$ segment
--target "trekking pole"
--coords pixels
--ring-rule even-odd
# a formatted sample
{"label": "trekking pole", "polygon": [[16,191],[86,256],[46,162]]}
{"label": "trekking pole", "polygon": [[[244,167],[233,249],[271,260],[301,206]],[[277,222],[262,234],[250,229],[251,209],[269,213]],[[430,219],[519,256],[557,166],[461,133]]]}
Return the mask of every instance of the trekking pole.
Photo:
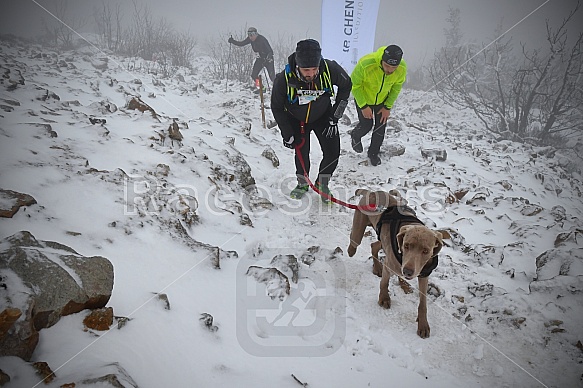
{"label": "trekking pole", "polygon": [[[229,51],[227,67],[226,81],[225,88],[225,94],[227,91],[227,87],[229,74],[230,70],[231,53],[231,49],[232,45],[229,41]],[[231,37],[232,39],[232,34]]]}
{"label": "trekking pole", "polygon": [[265,112],[264,103],[264,96],[263,91],[262,76],[260,75],[258,75],[259,83],[259,90],[261,106],[261,111],[263,127],[266,128]]}
{"label": "trekking pole", "polygon": [[267,86],[266,85],[267,90],[270,90],[269,77],[269,75],[266,68],[264,68],[262,69],[265,74],[266,78],[266,82]]}

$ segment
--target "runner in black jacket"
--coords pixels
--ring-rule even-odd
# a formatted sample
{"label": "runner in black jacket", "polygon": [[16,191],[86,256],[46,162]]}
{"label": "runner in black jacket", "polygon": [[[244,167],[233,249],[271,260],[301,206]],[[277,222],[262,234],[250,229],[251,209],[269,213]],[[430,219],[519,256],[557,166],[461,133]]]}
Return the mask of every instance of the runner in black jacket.
{"label": "runner in black jacket", "polygon": [[259,82],[258,78],[259,74],[264,67],[266,68],[271,81],[274,81],[275,75],[273,51],[267,39],[262,35],[258,34],[256,27],[249,27],[248,32],[248,37],[242,41],[236,41],[231,37],[227,40],[230,43],[240,47],[251,44],[252,50],[258,54],[258,58],[255,60],[252,71],[251,76],[255,83],[255,87],[259,87]]}
{"label": "runner in black jacket", "polygon": [[[329,180],[337,166],[340,152],[340,139],[337,123],[345,108],[352,86],[350,78],[344,69],[335,61],[322,58],[320,44],[315,40],[309,39],[298,42],[295,53],[290,55],[285,70],[277,75],[273,87],[271,99],[271,109],[280,129],[284,145],[292,149],[304,139],[304,143],[300,150],[308,174],[310,166],[309,154],[310,150],[310,132],[314,131],[323,153],[323,159],[320,164],[315,187],[330,195],[328,187]],[[299,199],[309,190],[297,154],[295,161],[298,184],[290,194],[292,198]],[[333,85],[338,88],[333,107],[330,99],[334,94]],[[323,201],[328,202],[323,196]]]}

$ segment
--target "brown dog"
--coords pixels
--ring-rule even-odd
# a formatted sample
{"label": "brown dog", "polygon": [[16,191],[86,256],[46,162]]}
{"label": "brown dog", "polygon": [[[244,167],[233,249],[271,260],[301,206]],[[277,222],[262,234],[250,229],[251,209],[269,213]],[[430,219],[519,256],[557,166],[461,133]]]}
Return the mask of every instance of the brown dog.
{"label": "brown dog", "polygon": [[[432,230],[423,225],[415,216],[414,211],[406,206],[408,202],[397,194],[399,192],[390,192],[396,195],[381,191],[371,192],[364,189],[358,189],[354,194],[363,196],[359,202],[360,206],[374,204],[388,210],[375,212],[355,210],[348,251],[348,255],[352,258],[360,244],[367,226],[372,226],[377,230],[379,240],[371,244],[373,259],[373,273],[382,277],[380,282],[379,305],[385,308],[390,308],[391,302],[388,289],[390,277],[394,274],[402,278],[411,280],[417,277],[419,285],[418,327],[417,334],[424,339],[430,336],[430,327],[427,320],[427,305],[426,298],[428,287],[428,276],[437,265],[437,254],[441,249],[443,245],[441,233]],[[382,265],[378,258],[378,252],[382,248],[385,253],[386,257]]]}

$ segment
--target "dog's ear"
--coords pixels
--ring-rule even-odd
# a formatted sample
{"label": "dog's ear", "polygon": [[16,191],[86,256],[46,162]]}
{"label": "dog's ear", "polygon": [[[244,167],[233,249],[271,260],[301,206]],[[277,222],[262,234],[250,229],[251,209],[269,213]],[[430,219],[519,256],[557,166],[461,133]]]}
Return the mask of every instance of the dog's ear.
{"label": "dog's ear", "polygon": [[403,243],[404,237],[408,230],[412,228],[414,226],[410,225],[406,225],[401,227],[399,232],[397,235],[397,239],[398,251],[401,252]]}
{"label": "dog's ear", "polygon": [[436,242],[433,251],[433,255],[432,257],[436,256],[439,253],[443,246],[442,235],[439,231],[433,231],[434,234],[436,238]]}

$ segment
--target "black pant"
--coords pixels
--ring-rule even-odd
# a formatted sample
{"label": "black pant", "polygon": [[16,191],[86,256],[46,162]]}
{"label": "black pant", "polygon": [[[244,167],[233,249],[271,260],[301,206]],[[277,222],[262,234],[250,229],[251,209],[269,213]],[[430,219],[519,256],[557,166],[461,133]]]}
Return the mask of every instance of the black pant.
{"label": "black pant", "polygon": [[273,82],[275,75],[274,63],[272,57],[270,60],[260,57],[255,60],[252,71],[251,76],[253,80],[257,79],[259,74],[264,67],[266,68],[270,79]]}
{"label": "black pant", "polygon": [[368,106],[374,111],[374,119],[368,119],[363,116],[362,111],[357,104],[357,110],[359,122],[353,130],[351,136],[355,141],[360,142],[362,137],[366,135],[373,127],[373,124],[375,124],[373,132],[372,131],[371,142],[368,151],[368,155],[378,155],[379,152],[384,139],[386,125],[386,121],[384,124],[380,124],[381,117],[380,110],[383,106],[383,105]]}
{"label": "black pant", "polygon": [[[305,124],[305,131],[304,135],[305,141],[300,150],[300,153],[304,162],[306,170],[306,174],[309,174],[310,166],[310,134],[313,130],[317,138],[323,154],[323,158],[319,166],[319,171],[317,179],[322,185],[327,186],[331,177],[337,166],[340,153],[340,138],[338,133],[332,137],[326,137],[323,132],[329,127],[329,121],[326,115],[324,117],[312,123]],[[296,169],[296,174],[298,178],[298,183],[307,184],[304,178],[304,171],[296,153],[295,161]],[[296,133],[300,134],[300,123],[297,122],[298,129]]]}

